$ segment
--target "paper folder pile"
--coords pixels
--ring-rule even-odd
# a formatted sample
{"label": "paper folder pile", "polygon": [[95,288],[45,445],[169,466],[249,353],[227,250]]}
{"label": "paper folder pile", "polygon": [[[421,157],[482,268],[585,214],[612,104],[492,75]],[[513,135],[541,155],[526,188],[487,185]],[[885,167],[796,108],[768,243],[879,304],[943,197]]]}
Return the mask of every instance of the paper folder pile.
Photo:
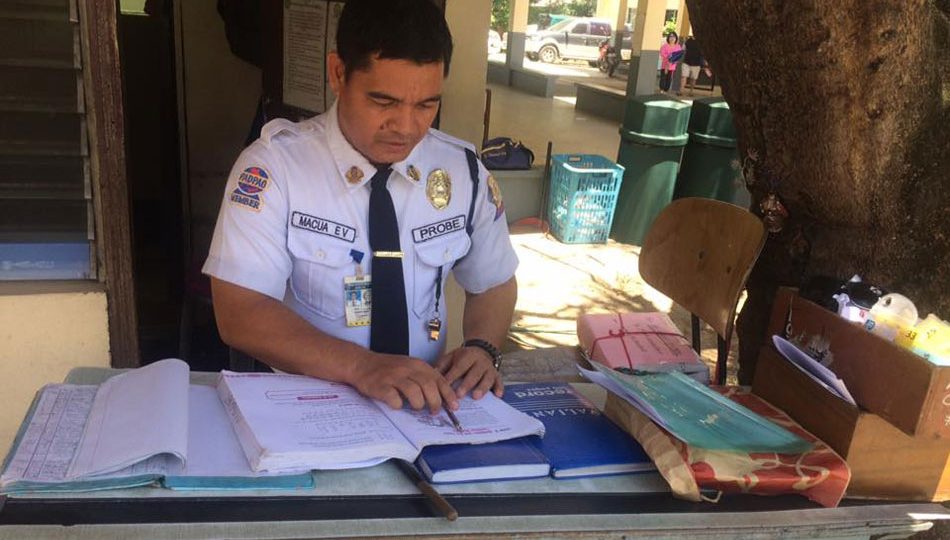
{"label": "paper folder pile", "polygon": [[680,332],[664,312],[638,313],[586,314],[577,318],[577,334],[579,343],[591,359],[612,368],[624,367],[636,370],[659,372],[679,371],[704,384],[710,383],[709,370],[697,353],[691,348],[689,340]]}

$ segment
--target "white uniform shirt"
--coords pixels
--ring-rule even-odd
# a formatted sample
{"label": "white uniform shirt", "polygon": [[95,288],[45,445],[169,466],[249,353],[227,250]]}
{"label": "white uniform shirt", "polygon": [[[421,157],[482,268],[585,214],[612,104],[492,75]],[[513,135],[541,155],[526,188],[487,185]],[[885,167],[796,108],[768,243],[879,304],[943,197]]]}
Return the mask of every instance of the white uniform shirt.
{"label": "white uniform shirt", "polygon": [[[377,170],[342,136],[335,105],[327,113],[295,124],[286,120],[274,120],[263,127],[261,138],[245,149],[234,165],[228,181],[204,273],[278,299],[323,332],[369,348],[370,326],[347,327],[345,316],[344,277],[356,275],[354,251],[363,253],[362,271],[372,274],[368,231],[369,181]],[[439,341],[430,341],[426,323],[436,315],[435,294],[439,266],[445,278],[450,270],[467,292],[480,293],[511,279],[519,263],[511,245],[500,194],[481,163],[470,238],[466,231],[472,193],[471,175],[464,149],[472,146],[432,129],[404,161],[395,164],[388,184],[399,224],[409,324],[410,354],[431,363],[444,352],[446,311],[444,295],[439,303],[438,316],[444,323]],[[451,180],[451,196],[446,208],[436,209],[427,194],[427,179],[437,168],[446,172]]]}

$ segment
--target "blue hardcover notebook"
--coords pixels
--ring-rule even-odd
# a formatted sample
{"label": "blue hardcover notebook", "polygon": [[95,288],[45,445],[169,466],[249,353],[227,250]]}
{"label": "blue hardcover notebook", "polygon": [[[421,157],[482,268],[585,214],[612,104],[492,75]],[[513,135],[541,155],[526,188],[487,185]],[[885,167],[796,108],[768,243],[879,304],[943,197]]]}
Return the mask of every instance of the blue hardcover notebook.
{"label": "blue hardcover notebook", "polygon": [[566,478],[651,471],[655,469],[655,465],[639,444],[630,436],[612,422],[568,383],[525,383],[506,385],[504,400],[518,410],[538,419],[545,425],[546,430],[544,438],[529,437],[547,458],[551,466],[551,474],[556,478]]}
{"label": "blue hardcover notebook", "polygon": [[421,471],[431,483],[446,483],[542,477],[549,474],[550,467],[546,458],[528,439],[538,439],[535,435],[486,444],[461,444],[429,446],[423,449],[416,463]]}

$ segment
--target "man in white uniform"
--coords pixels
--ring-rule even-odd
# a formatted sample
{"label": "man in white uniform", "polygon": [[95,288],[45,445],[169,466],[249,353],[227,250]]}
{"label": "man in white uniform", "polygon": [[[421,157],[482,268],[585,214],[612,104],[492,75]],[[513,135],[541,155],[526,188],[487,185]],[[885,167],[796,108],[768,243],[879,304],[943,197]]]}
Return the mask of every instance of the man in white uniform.
{"label": "man in white uniform", "polygon": [[[517,263],[508,235],[501,195],[493,178],[475,158],[470,145],[429,128],[439,110],[444,78],[448,74],[453,44],[442,12],[429,0],[348,0],[338,30],[336,51],[328,54],[327,67],[337,101],[327,113],[298,123],[278,119],[264,126],[261,137],[243,152],[231,171],[205,271],[211,277],[216,317],[222,338],[230,345],[278,369],[351,384],[363,394],[400,408],[405,400],[415,409],[458,408],[457,400],[470,393],[476,400],[490,390],[501,396],[503,388],[498,371],[499,349],[506,336],[518,292],[514,276]],[[462,347],[445,352],[443,282],[449,270],[466,291]]]}

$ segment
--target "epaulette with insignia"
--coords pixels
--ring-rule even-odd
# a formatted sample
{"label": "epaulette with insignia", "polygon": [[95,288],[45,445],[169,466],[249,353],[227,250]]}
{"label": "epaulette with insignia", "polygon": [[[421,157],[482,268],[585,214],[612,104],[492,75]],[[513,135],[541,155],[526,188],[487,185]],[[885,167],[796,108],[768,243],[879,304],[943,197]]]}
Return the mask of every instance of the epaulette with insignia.
{"label": "epaulette with insignia", "polygon": [[305,128],[306,122],[293,122],[284,118],[278,118],[268,122],[262,127],[261,132],[260,140],[268,145],[274,140],[280,136],[285,134],[294,135],[306,130]]}
{"label": "epaulette with insignia", "polygon": [[428,133],[435,138],[463,149],[468,149],[477,152],[477,151],[474,145],[464,140],[454,137],[436,129],[430,128]]}

